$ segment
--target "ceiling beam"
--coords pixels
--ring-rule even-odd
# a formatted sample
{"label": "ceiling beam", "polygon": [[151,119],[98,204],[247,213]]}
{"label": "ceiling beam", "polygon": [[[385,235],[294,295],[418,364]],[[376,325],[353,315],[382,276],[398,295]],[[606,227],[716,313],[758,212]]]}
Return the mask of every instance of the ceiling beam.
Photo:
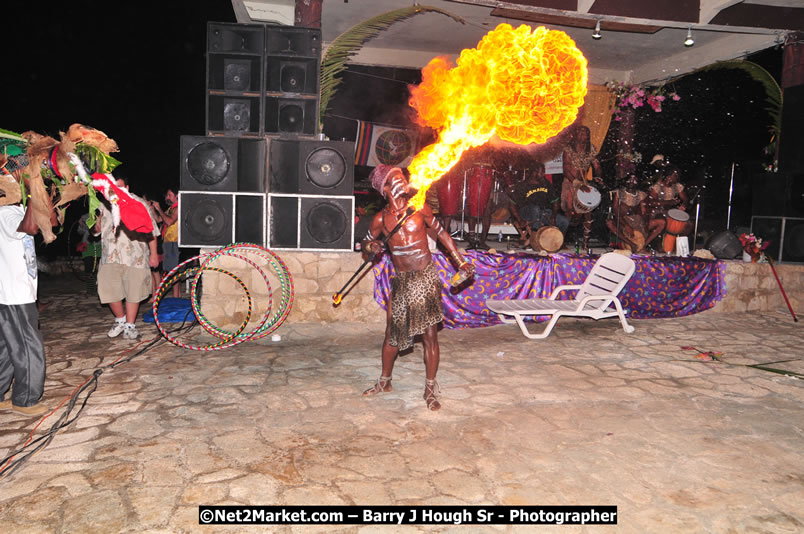
{"label": "ceiling beam", "polygon": [[[582,17],[570,15],[562,15],[502,8],[496,8],[491,11],[491,15],[499,17],[553,25],[582,28],[595,28],[597,20],[588,16]],[[660,30],[664,26],[636,23],[630,23],[601,19],[601,29],[607,31],[617,31],[652,34]]]}
{"label": "ceiling beam", "polygon": [[778,30],[801,30],[804,26],[804,8],[754,4],[739,3],[722,9],[714,16],[710,23],[729,27],[734,26],[745,26],[761,28],[770,28]]}
{"label": "ceiling beam", "polygon": [[590,15],[601,15],[613,17],[619,17],[679,22],[696,24],[699,20],[700,0],[655,0],[645,1],[623,0],[596,0],[589,12]]}

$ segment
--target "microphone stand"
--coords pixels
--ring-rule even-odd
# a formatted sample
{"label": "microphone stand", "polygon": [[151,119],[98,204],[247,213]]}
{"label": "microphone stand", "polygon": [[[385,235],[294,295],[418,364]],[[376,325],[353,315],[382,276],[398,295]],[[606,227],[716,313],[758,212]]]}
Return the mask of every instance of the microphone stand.
{"label": "microphone stand", "polygon": [[[697,200],[702,190],[703,190],[707,187],[703,185],[697,190],[691,201],[696,201],[695,223],[694,225],[693,244],[692,249],[693,253],[696,249],[697,243],[697,232],[698,228],[699,216],[700,201]],[[729,204],[729,211],[731,207]]]}
{"label": "microphone stand", "polygon": [[466,175],[467,171],[464,171],[462,194],[461,220],[460,235],[460,240],[463,241],[465,240],[464,235],[465,217],[466,201],[466,195],[467,179]]}

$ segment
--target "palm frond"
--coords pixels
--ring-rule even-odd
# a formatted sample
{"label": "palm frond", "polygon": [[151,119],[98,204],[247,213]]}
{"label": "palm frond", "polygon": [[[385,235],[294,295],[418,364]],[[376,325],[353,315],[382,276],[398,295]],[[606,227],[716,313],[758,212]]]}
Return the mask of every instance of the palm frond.
{"label": "palm frond", "polygon": [[745,60],[728,60],[724,61],[720,61],[696,70],[695,72],[699,72],[721,68],[732,68],[741,69],[753,79],[761,83],[765,90],[766,98],[765,97],[766,110],[771,120],[768,129],[774,136],[778,136],[781,129],[782,89],[771,74],[761,66],[753,62]]}
{"label": "palm frond", "polygon": [[465,25],[465,20],[445,10],[429,6],[415,5],[410,7],[389,11],[357,24],[344,32],[331,42],[322,55],[320,75],[320,116],[318,120],[322,121],[329,104],[342,80],[337,76],[345,70],[347,61],[368,41],[395,23],[405,20],[418,14],[431,12],[443,14]]}

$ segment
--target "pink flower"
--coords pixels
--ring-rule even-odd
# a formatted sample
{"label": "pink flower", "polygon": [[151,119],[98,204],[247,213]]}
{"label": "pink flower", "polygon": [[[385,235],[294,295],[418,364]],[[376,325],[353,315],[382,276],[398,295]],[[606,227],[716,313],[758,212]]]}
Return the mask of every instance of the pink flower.
{"label": "pink flower", "polygon": [[679,101],[681,97],[677,94],[676,93],[672,93],[671,96],[673,101]]}
{"label": "pink flower", "polygon": [[656,101],[661,102],[665,100],[665,97],[661,95],[657,95],[656,97],[655,95],[655,100],[658,100]]}

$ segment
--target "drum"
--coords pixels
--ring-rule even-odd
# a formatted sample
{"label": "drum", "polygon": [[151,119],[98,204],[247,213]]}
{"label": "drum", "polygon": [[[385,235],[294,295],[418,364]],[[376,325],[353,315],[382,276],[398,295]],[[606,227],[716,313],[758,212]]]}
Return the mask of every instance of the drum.
{"label": "drum", "polygon": [[505,223],[510,219],[511,215],[509,209],[510,200],[504,190],[504,184],[499,174],[498,173],[495,181],[490,203],[489,210],[491,214],[491,223]]}
{"label": "drum", "polygon": [[666,232],[672,234],[677,235],[681,234],[690,217],[689,214],[684,211],[676,209],[671,209],[667,211],[666,228]]}
{"label": "drum", "polygon": [[475,167],[469,171],[466,183],[466,193],[467,201],[466,208],[468,216],[477,218],[482,217],[486,209],[494,185],[493,170],[490,166]]}
{"label": "drum", "polygon": [[662,250],[666,253],[671,253],[675,251],[676,241],[676,235],[669,233],[665,233],[662,243]]}
{"label": "drum", "polygon": [[439,205],[439,212],[441,216],[453,217],[459,213],[463,194],[463,178],[462,174],[457,168],[453,168],[438,180],[437,196]]}
{"label": "drum", "polygon": [[552,226],[542,226],[537,231],[532,233],[530,240],[530,244],[533,249],[537,251],[544,251],[549,253],[553,253],[559,251],[563,245],[564,236],[559,228]]}
{"label": "drum", "polygon": [[583,191],[581,188],[577,189],[573,205],[574,211],[577,213],[588,213],[595,209],[601,203],[601,194],[594,186],[587,186],[590,191]]}

